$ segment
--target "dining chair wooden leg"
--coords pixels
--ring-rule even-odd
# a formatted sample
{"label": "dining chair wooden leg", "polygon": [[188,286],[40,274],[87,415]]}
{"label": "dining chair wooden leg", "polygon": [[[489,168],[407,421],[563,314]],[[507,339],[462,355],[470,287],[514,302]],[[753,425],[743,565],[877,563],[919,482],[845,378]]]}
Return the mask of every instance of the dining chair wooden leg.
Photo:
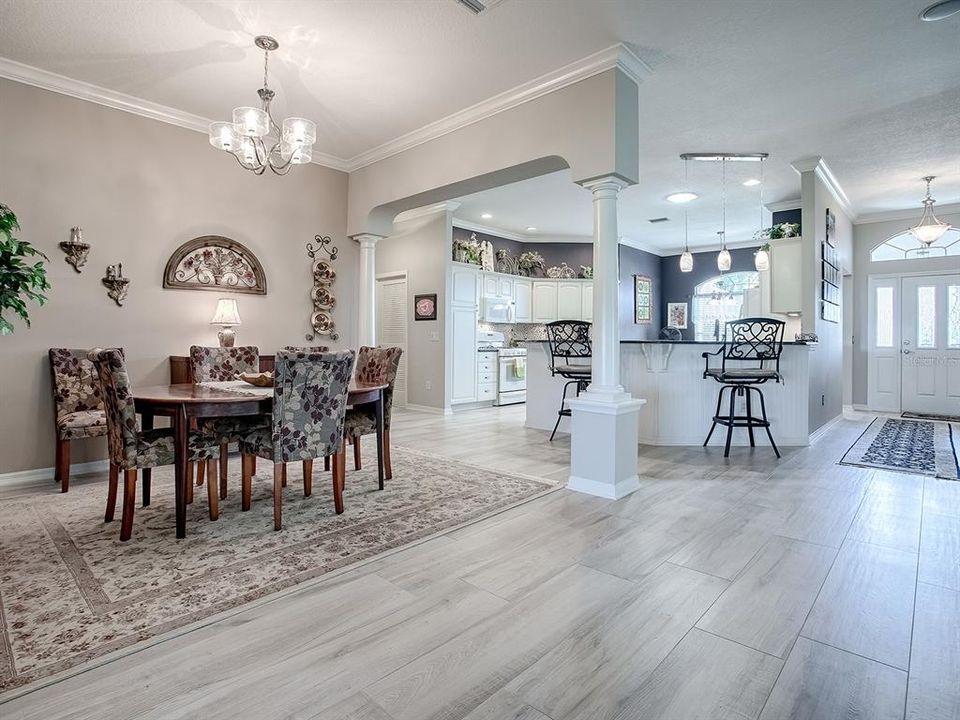
{"label": "dining chair wooden leg", "polygon": [[61,485],[61,492],[64,493],[68,492],[69,486],[70,462],[70,440],[58,439],[56,445],[56,454],[55,479],[59,481]]}
{"label": "dining chair wooden leg", "polygon": [[124,489],[121,524],[120,541],[128,541],[132,535],[133,522],[135,510],[137,479],[138,477],[136,469],[127,469],[124,475]]}
{"label": "dining chair wooden leg", "polygon": [[242,511],[248,511],[251,505],[253,456],[245,454],[241,456],[242,478],[242,488],[241,492],[242,498]]}
{"label": "dining chair wooden leg", "polygon": [[361,448],[360,437],[354,436],[351,440],[353,447],[354,462],[355,470],[358,471],[362,469],[361,454]]}
{"label": "dining chair wooden leg", "polygon": [[287,479],[286,464],[281,462],[281,487],[285,488],[287,485]]}
{"label": "dining chair wooden leg", "polygon": [[313,463],[312,459],[302,460],[303,472],[303,489],[305,497],[310,497],[312,493],[312,485]]}
{"label": "dining chair wooden leg", "polygon": [[285,463],[274,463],[273,499],[274,530],[277,531],[281,529],[282,525],[282,497],[283,479],[285,467]]}
{"label": "dining chair wooden leg", "polygon": [[197,463],[196,478],[196,486],[200,486],[204,484],[206,471],[206,463],[201,461]]}
{"label": "dining chair wooden leg", "polygon": [[217,483],[213,481],[216,476],[216,460],[210,458],[205,461],[200,461],[207,466],[207,488],[209,516],[211,521],[216,521],[219,517],[219,496]]}
{"label": "dining chair wooden leg", "polygon": [[324,459],[324,470],[326,471],[330,471],[331,467],[330,456],[325,456]]}
{"label": "dining chair wooden leg", "polygon": [[392,479],[392,466],[390,450],[390,432],[388,429],[384,429],[383,434],[383,453],[385,473],[385,477],[388,481]]}
{"label": "dining chair wooden leg", "polygon": [[186,504],[192,504],[194,499],[194,485],[191,479],[193,476],[195,462],[188,462],[187,467],[186,497]]}
{"label": "dining chair wooden leg", "polygon": [[335,511],[338,515],[344,513],[343,492],[343,477],[345,474],[346,450],[344,443],[338,453],[334,454],[332,461],[333,470],[332,475]]}
{"label": "dining chair wooden leg", "polygon": [[113,521],[115,514],[115,510],[118,488],[119,467],[111,462],[109,468],[108,492],[107,503],[104,518],[105,522],[109,522]]}
{"label": "dining chair wooden leg", "polygon": [[227,482],[228,474],[228,454],[229,448],[228,444],[221,444],[219,458],[219,490],[221,499],[226,499],[228,488]]}

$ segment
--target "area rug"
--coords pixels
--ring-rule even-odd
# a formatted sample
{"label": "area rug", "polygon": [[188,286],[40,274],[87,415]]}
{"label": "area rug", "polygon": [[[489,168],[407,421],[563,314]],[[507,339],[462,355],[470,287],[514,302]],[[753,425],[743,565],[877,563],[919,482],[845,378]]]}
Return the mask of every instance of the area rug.
{"label": "area rug", "polygon": [[934,421],[884,418],[874,419],[864,432],[845,454],[839,464],[875,468],[920,474],[950,480],[960,479],[957,450],[960,443],[960,424]]}
{"label": "area rug", "polygon": [[[188,537],[175,541],[172,468],[154,471],[152,505],[137,509],[132,540],[119,542],[119,520],[104,524],[106,482],[75,483],[68,494],[45,489],[3,501],[0,510],[0,693],[254,600],[440,532],[458,527],[560,487],[550,481],[490,470],[398,447],[393,449],[393,479],[377,492],[376,468],[347,472],[344,514],[334,514],[330,474],[314,470],[314,495],[303,498],[300,464],[291,464],[283,504],[283,530],[272,531],[272,467],[261,461],[250,512],[240,512],[239,458],[231,458],[230,492],[215,523],[206,516],[206,490],[200,487],[188,512]],[[371,446],[366,457],[376,457]]]}
{"label": "area rug", "polygon": [[900,417],[907,419],[916,419],[960,423],[960,416],[954,415],[931,414],[925,413],[903,412]]}

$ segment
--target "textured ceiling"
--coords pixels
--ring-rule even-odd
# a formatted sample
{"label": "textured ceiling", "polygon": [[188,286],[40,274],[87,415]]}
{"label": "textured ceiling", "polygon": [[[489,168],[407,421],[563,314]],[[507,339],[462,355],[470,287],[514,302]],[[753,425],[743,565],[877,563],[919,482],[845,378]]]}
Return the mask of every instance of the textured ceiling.
{"label": "textured ceiling", "polygon": [[[625,42],[655,71],[640,87],[641,185],[624,193],[624,232],[655,245],[676,246],[680,213],[662,198],[682,185],[681,151],[768,151],[766,201],[797,197],[800,185],[789,161],[816,154],[826,158],[858,214],[916,206],[922,194],[920,175],[939,175],[934,194],[942,202],[957,202],[960,189],[960,15],[938,23],[921,23],[916,16],[929,0],[507,0],[477,17],[450,0],[301,0],[206,2],[182,0],[0,0],[0,54],[14,60],[206,117],[225,119],[234,105],[255,102],[263,60],[252,44],[254,34],[273,34],[282,44],[270,77],[278,92],[278,114],[294,113],[316,119],[320,129],[317,150],[346,159],[618,42]],[[716,185],[705,181],[697,239],[716,230]],[[756,194],[731,199],[729,227],[747,227],[755,221]],[[646,218],[670,215],[670,226],[651,229]],[[583,211],[577,210],[563,235],[584,224]]]}

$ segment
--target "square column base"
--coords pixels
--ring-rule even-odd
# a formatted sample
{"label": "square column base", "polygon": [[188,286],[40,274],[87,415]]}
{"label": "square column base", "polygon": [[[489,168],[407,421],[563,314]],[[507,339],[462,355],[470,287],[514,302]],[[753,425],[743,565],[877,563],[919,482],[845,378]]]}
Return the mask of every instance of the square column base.
{"label": "square column base", "polygon": [[640,488],[637,467],[640,410],[646,400],[632,399],[628,396],[611,401],[591,398],[587,393],[567,403],[572,410],[571,441],[571,472],[566,489],[611,499],[619,499]]}

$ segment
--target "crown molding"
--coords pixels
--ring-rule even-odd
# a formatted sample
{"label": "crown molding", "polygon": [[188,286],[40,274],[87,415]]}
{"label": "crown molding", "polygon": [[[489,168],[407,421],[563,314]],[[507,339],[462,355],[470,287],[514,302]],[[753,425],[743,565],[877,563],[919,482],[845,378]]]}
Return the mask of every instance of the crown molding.
{"label": "crown molding", "polygon": [[473,232],[477,232],[519,242],[530,242],[533,240],[529,236],[519,233],[465,220],[458,218],[454,218],[452,225],[456,227]]}
{"label": "crown molding", "polygon": [[791,162],[792,167],[799,173],[813,171],[828,189],[845,213],[852,221],[856,221],[857,216],[852,207],[849,199],[829,167],[821,156],[811,156]]}
{"label": "crown molding", "polygon": [[621,236],[618,243],[644,252],[662,257],[664,252],[661,248],[656,248],[641,241],[627,236]]}
{"label": "crown molding", "polygon": [[618,68],[639,84],[654,71],[632,51],[623,44],[617,44],[593,54],[469,107],[452,114],[355,156],[348,161],[349,171],[354,171],[425,143],[552,92],[611,69]]}
{"label": "crown molding", "polygon": [[765,208],[772,213],[773,212],[778,212],[799,209],[803,206],[800,198],[781,201],[765,204]]}
{"label": "crown molding", "polygon": [[[911,220],[919,222],[923,212],[922,208],[915,207],[906,209],[873,212],[859,215],[855,221],[855,225],[900,220]],[[934,207],[935,212],[938,216],[942,216],[960,214],[960,203],[936,205]]]}
{"label": "crown molding", "polygon": [[[743,240],[741,241],[728,241],[725,246],[731,250],[736,249],[755,248],[759,248],[760,244],[757,240]],[[719,252],[719,245],[692,247],[689,249],[693,255]],[[662,257],[669,257],[678,256],[682,254],[684,248],[681,246],[675,246],[677,247],[649,252],[655,252]]]}
{"label": "crown molding", "polygon": [[454,212],[462,203],[458,201],[445,201],[431,205],[413,209],[400,213],[394,218],[394,222],[404,222],[443,213],[447,211]]}
{"label": "crown molding", "polygon": [[[75,79],[8,59],[0,57],[0,77],[108,107],[204,134],[208,133],[210,119]],[[348,171],[348,164],[346,160],[324,153],[314,151],[311,163],[342,171]]]}

